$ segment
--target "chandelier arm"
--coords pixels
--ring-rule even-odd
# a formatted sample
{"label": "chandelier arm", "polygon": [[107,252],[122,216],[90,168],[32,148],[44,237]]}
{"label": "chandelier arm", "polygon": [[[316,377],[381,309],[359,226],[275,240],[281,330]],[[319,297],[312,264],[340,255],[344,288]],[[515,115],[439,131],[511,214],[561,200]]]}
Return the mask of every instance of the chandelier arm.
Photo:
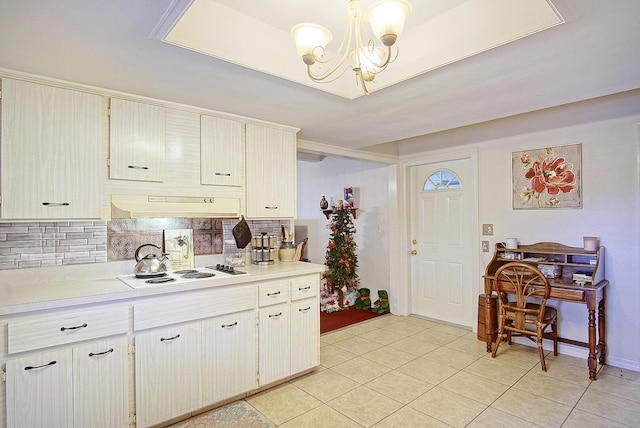
{"label": "chandelier arm", "polygon": [[[333,78],[329,79],[327,78],[332,75],[330,74],[325,75],[327,76],[322,77],[318,77],[312,73],[311,68],[311,66],[307,66],[307,73],[309,78],[316,82],[321,83],[330,83],[335,81],[344,75],[347,70],[353,68],[351,67],[347,67],[343,69],[342,70],[339,74],[335,75]],[[337,71],[337,67],[334,71],[334,72]]]}
{"label": "chandelier arm", "polygon": [[[324,61],[318,58],[314,55],[314,57],[318,63],[327,64],[334,62],[339,57],[340,57],[339,61],[330,66],[330,68],[325,72],[321,74],[316,74],[311,70],[311,66],[308,66],[308,74],[310,78],[315,81],[319,81],[324,80],[335,73],[340,68],[341,68],[349,54],[349,47],[351,44],[353,33],[353,27],[351,24],[351,18],[347,17],[347,26],[348,30],[345,34],[339,47],[334,56]],[[340,74],[333,79],[327,82],[328,83],[343,75],[346,70],[345,68]]]}

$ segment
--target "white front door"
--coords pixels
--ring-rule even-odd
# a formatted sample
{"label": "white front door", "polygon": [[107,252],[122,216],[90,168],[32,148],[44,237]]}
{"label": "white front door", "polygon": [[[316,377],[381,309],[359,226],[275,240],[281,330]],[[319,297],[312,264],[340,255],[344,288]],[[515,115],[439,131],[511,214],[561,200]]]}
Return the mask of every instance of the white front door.
{"label": "white front door", "polygon": [[411,254],[411,296],[412,313],[418,315],[459,325],[472,327],[474,323],[473,301],[473,263],[472,256],[474,223],[473,206],[475,188],[470,159],[462,159],[415,166],[410,168],[411,229],[409,239]]}

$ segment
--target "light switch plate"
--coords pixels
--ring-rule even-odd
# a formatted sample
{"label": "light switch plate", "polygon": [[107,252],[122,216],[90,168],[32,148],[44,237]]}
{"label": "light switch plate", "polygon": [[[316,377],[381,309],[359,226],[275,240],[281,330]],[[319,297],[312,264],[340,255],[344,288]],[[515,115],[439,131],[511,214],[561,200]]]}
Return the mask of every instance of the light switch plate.
{"label": "light switch plate", "polygon": [[489,252],[489,241],[482,241],[482,252]]}
{"label": "light switch plate", "polygon": [[493,224],[483,224],[482,227],[482,234],[485,236],[492,236],[493,234]]}

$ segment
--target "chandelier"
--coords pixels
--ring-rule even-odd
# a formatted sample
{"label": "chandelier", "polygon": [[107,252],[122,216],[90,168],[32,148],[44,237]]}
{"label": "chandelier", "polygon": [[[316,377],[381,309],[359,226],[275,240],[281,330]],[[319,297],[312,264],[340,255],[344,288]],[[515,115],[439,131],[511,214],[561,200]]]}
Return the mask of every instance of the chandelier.
{"label": "chandelier", "polygon": [[[377,74],[385,70],[389,63],[394,61],[398,54],[397,45],[394,54],[392,49],[403,30],[405,20],[411,9],[411,4],[405,0],[382,0],[369,7],[363,16],[371,25],[376,41],[365,32],[363,37],[361,0],[349,0],[347,14],[347,30],[335,55],[325,59],[325,47],[332,39],[331,31],[321,25],[306,23],[295,25],[291,30],[291,35],[295,41],[297,51],[306,65],[308,75],[313,81],[325,83],[332,82],[341,77],[349,67],[355,72],[356,80],[367,96],[370,92],[370,86]],[[350,61],[345,65],[348,57]]]}

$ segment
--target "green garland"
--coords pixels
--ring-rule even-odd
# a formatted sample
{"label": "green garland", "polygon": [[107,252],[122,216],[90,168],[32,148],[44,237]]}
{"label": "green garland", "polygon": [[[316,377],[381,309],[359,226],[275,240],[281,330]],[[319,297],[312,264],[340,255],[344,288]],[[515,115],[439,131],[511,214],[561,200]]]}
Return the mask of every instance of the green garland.
{"label": "green garland", "polygon": [[329,288],[334,291],[340,290],[344,291],[358,289],[360,282],[356,270],[358,266],[358,258],[356,252],[357,245],[353,237],[356,231],[351,215],[351,211],[342,209],[332,214],[331,222],[329,226],[331,230],[330,238],[327,248],[325,262],[327,269],[323,276],[325,279]]}

